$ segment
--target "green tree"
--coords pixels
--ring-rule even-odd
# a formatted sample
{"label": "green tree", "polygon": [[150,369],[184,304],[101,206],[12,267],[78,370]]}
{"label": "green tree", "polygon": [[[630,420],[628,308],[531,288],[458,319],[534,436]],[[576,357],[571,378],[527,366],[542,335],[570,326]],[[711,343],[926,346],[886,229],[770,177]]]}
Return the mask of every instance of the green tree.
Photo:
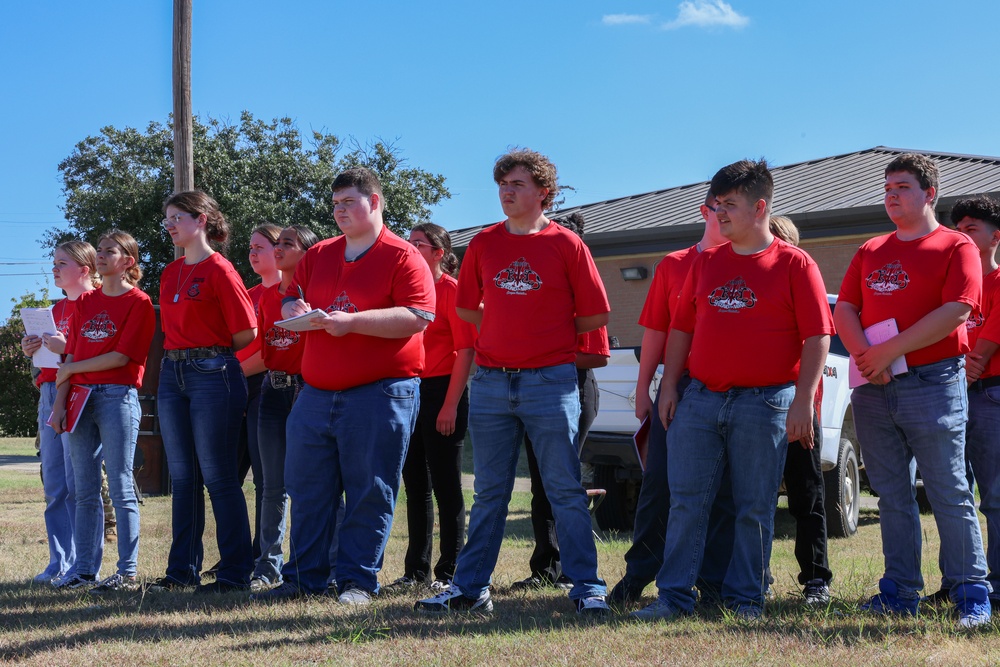
{"label": "green tree", "polygon": [[33,437],[37,429],[37,411],[38,393],[34,386],[31,360],[22,354],[19,342],[25,333],[20,314],[21,307],[44,307],[50,305],[47,289],[43,288],[41,298],[30,292],[26,293],[19,299],[10,300],[15,304],[10,317],[0,328],[0,416],[0,435],[10,437]]}
{"label": "green tree", "polygon": [[[214,196],[232,226],[228,255],[248,285],[256,283],[245,252],[253,228],[264,222],[307,225],[323,237],[339,234],[330,206],[330,187],[336,174],[349,166],[367,166],[380,175],[387,199],[386,222],[396,233],[404,233],[413,225],[430,217],[430,207],[449,197],[444,177],[409,167],[394,144],[379,141],[363,145],[351,140],[345,147],[335,135],[313,131],[307,146],[291,118],[276,119],[268,123],[244,111],[237,124],[210,118],[204,124],[195,119],[193,137],[196,186]],[[173,246],[158,222],[162,219],[162,202],[173,192],[173,143],[170,125],[151,121],[144,133],[131,127],[120,130],[110,126],[78,143],[69,157],[60,163],[69,229],[50,229],[44,242],[51,247],[68,238],[82,238],[94,243],[101,232],[112,227],[123,229],[138,239],[145,276],[141,287],[157,302],[159,294],[159,277],[163,267],[173,259]]]}

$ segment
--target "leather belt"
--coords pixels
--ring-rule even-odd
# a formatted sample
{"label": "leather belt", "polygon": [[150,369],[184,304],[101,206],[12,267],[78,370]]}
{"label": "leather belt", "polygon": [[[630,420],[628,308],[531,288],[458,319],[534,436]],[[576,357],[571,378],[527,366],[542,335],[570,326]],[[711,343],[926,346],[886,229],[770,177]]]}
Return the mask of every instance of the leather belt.
{"label": "leather belt", "polygon": [[993,376],[993,377],[978,380],[969,384],[969,390],[976,391],[983,391],[989,388],[1000,386],[1000,376]]}
{"label": "leather belt", "polygon": [[165,350],[165,356],[172,361],[213,358],[223,354],[232,354],[232,348],[220,346]]}

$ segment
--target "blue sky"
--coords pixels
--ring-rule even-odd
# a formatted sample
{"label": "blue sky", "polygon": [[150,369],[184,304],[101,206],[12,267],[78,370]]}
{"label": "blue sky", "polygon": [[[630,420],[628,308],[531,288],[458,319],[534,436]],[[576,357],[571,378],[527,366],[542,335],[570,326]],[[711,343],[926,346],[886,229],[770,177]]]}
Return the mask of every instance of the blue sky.
{"label": "blue sky", "polygon": [[[197,115],[236,119],[244,108],[265,119],[290,115],[302,130],[319,129],[363,142],[378,138],[395,141],[411,164],[446,176],[453,198],[435,209],[433,219],[451,230],[500,219],[491,164],[509,145],[527,146],[548,154],[558,165],[562,182],[576,187],[568,206],[706,180],[721,166],[740,158],[765,156],[776,166],[879,146],[1000,156],[996,40],[1000,4],[990,0],[890,3],[852,0],[830,3],[772,0],[507,1],[502,3],[305,0],[194,0],[193,107]],[[83,139],[107,125],[144,128],[149,121],[165,121],[171,108],[171,1],[163,0],[49,1],[10,3],[0,26],[3,101],[0,108],[0,231],[7,241],[0,250],[0,320],[5,318],[13,297],[49,284],[47,253],[38,242],[45,229],[64,223],[58,163]]]}

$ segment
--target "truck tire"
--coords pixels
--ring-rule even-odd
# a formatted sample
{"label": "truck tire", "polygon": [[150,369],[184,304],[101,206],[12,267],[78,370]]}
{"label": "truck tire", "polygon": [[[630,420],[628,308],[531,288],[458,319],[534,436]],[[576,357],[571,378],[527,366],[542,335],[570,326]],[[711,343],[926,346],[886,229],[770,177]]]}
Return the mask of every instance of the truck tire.
{"label": "truck tire", "polygon": [[631,531],[634,525],[635,511],[638,498],[638,492],[641,482],[625,479],[619,479],[616,466],[608,465],[596,465],[595,470],[595,486],[606,490],[605,500],[596,508],[595,517],[599,528],[603,531]]}
{"label": "truck tire", "polygon": [[854,445],[849,439],[841,438],[836,467],[824,473],[825,493],[825,503],[828,537],[851,537],[857,532],[859,515],[860,480],[858,458]]}

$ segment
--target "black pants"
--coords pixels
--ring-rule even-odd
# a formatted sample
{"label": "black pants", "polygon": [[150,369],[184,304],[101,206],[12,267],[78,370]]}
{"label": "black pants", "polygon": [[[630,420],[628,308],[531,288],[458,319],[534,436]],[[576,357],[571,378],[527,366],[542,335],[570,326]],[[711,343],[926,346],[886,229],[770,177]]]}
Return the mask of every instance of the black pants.
{"label": "black pants", "polygon": [[464,391],[458,406],[455,430],[452,435],[444,436],[436,429],[436,421],[448,389],[450,375],[422,379],[420,386],[420,407],[414,432],[411,438],[402,473],[407,499],[407,520],[409,539],[404,564],[406,576],[422,582],[429,579],[434,525],[434,511],[431,493],[437,501],[440,526],[440,556],[433,570],[435,579],[449,581],[453,578],[457,556],[465,541],[465,510],[461,482],[461,476],[464,440],[468,425],[468,389]]}
{"label": "black pants", "polygon": [[253,470],[253,481],[255,489],[255,499],[252,546],[254,562],[260,557],[260,509],[263,493],[263,474],[260,462],[257,427],[261,389],[266,373],[262,372],[246,378],[248,390],[248,400],[244,418],[241,427],[238,449],[238,477],[241,485],[245,481],[248,471]]}
{"label": "black pants", "polygon": [[[543,486],[537,460],[530,442],[526,435],[525,446],[531,481],[531,520],[535,542],[535,546],[529,564],[532,575],[541,578],[554,580],[559,574],[559,551],[556,537],[554,516]],[[598,387],[593,371],[589,369],[578,369],[578,384],[580,392],[581,411],[577,443],[578,451],[582,447],[591,426],[596,418],[599,407]]]}
{"label": "black pants", "polygon": [[801,585],[817,579],[829,584],[832,578],[828,562],[825,508],[825,489],[821,458],[822,431],[818,422],[818,413],[814,426],[815,445],[813,449],[804,449],[800,442],[789,444],[785,464],[784,475],[789,511],[796,522],[795,556],[800,569],[798,580]]}

